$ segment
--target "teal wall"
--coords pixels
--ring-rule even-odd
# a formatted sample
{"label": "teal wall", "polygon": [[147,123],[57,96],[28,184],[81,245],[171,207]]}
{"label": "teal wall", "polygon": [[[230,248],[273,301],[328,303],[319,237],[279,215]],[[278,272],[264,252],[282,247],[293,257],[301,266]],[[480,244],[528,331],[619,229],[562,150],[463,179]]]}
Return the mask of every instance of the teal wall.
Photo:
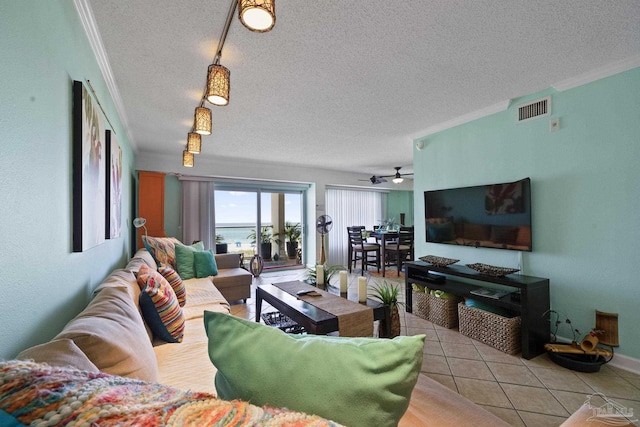
{"label": "teal wall", "polygon": [[414,225],[413,212],[414,212],[413,191],[390,191],[387,196],[387,218],[395,218],[396,223],[400,224],[400,214],[405,212],[405,225],[408,226]]}
{"label": "teal wall", "polygon": [[[87,304],[95,287],[115,267],[122,266],[129,256],[131,227],[132,191],[134,187],[133,154],[72,1],[23,1],[0,1],[0,126],[0,234],[3,240],[0,258],[0,295],[0,358],[10,358],[26,347],[49,340]],[[123,153],[123,236],[81,253],[72,253],[72,80],[91,80],[112,124]]]}
{"label": "teal wall", "polygon": [[[524,274],[549,278],[551,286],[551,307],[571,318],[574,326],[586,333],[595,325],[595,310],[619,313],[620,346],[616,353],[640,359],[640,342],[636,328],[640,323],[640,265],[637,261],[640,250],[640,67],[563,92],[550,89],[514,101],[508,110],[422,138],[425,144],[423,151],[414,150],[415,190],[414,200],[417,236],[425,236],[423,191],[428,190],[502,182],[530,176],[532,183],[533,253],[462,247],[440,244],[427,244],[424,237],[416,239],[416,256],[430,254],[459,258],[461,264],[476,262],[512,267],[521,266]],[[547,95],[552,97],[552,117],[560,118],[560,131],[549,132],[549,116],[516,124],[515,117],[518,104]],[[561,329],[560,336],[570,337],[570,331]]]}

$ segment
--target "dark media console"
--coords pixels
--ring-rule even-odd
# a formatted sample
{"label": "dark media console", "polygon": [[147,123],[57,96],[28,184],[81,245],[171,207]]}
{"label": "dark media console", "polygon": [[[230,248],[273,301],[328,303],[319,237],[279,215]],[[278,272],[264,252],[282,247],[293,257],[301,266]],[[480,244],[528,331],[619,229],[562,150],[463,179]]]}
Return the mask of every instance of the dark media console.
{"label": "dark media console", "polygon": [[[518,314],[521,318],[522,358],[530,359],[544,353],[543,345],[549,341],[550,337],[549,310],[550,306],[549,297],[549,279],[514,274],[503,277],[495,277],[481,274],[465,266],[459,265],[451,265],[447,267],[439,267],[420,261],[405,263],[406,310],[412,313],[412,289],[411,284],[416,283],[427,287],[431,289],[442,290],[449,293],[507,309]],[[514,292],[498,299],[490,298],[472,294],[471,291],[483,286],[483,283],[497,284],[503,287],[513,288]],[[470,279],[470,282],[456,280],[456,278]]]}

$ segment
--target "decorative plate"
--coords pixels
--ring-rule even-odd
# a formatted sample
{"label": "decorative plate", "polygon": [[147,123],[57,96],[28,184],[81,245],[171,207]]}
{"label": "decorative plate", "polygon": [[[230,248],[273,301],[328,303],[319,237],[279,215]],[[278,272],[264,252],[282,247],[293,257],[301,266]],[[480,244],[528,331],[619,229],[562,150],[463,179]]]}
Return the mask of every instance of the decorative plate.
{"label": "decorative plate", "polygon": [[426,256],[420,257],[419,259],[423,261],[431,264],[435,266],[444,267],[455,263],[459,261],[458,259],[454,259],[441,257],[438,256],[428,255]]}
{"label": "decorative plate", "polygon": [[466,266],[483,274],[496,277],[500,277],[520,271],[519,269],[494,266],[480,263],[476,263],[472,264],[466,264]]}

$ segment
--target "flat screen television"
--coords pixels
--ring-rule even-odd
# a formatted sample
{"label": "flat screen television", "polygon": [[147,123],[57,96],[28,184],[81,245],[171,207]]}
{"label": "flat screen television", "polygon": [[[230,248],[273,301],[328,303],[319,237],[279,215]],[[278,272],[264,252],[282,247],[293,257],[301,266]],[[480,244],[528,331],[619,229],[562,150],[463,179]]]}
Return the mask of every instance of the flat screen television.
{"label": "flat screen television", "polygon": [[531,187],[530,178],[525,178],[518,181],[505,183],[428,191],[424,191],[426,232],[426,242],[437,243],[525,251],[532,251],[531,212]]}

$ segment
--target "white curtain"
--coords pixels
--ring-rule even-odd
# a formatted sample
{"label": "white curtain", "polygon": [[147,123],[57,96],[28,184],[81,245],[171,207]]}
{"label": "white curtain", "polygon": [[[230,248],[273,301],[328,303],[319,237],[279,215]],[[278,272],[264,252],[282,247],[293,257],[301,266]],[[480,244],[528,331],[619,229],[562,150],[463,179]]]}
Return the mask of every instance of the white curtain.
{"label": "white curtain", "polygon": [[215,220],[214,215],[214,183],[210,181],[192,181],[184,180],[182,183],[183,207],[182,242],[188,245],[195,241],[199,240],[203,242],[205,249],[213,248],[216,240],[213,236]]}
{"label": "white curtain", "polygon": [[333,188],[326,188],[326,212],[333,220],[333,227],[325,239],[325,248],[328,265],[347,265],[348,238],[347,226],[364,226],[370,230],[385,219],[386,193],[378,191],[367,191]]}

